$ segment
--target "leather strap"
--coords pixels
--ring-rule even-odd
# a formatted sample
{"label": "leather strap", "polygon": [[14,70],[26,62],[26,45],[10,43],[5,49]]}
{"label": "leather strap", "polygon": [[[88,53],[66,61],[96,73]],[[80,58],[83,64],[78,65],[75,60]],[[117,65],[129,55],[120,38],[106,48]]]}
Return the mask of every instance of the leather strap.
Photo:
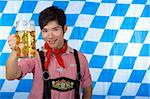
{"label": "leather strap", "polygon": [[49,88],[51,87],[51,83],[50,79],[47,79],[51,77],[50,76],[47,70],[44,70],[44,63],[45,59],[44,52],[43,51],[39,51],[39,49],[37,50],[39,53],[40,57],[42,66],[43,74],[43,83],[44,83],[43,87],[44,85],[43,90],[43,99],[51,99],[51,90]]}
{"label": "leather strap", "polygon": [[77,76],[76,81],[75,94],[75,99],[80,99],[80,82],[81,78],[80,67],[80,63],[77,51],[78,50],[74,49],[74,56],[76,61],[77,67]]}

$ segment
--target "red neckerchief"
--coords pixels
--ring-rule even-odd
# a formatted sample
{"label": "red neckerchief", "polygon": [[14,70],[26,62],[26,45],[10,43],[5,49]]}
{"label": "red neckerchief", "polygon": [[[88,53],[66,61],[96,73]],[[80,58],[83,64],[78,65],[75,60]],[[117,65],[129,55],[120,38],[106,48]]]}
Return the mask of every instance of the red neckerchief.
{"label": "red neckerchief", "polygon": [[48,70],[48,66],[50,62],[50,57],[52,52],[54,55],[55,55],[58,62],[60,66],[64,68],[65,66],[64,67],[64,62],[61,56],[62,54],[66,52],[68,46],[66,42],[65,40],[63,48],[59,49],[54,49],[50,48],[48,44],[46,43],[44,44],[44,48],[47,50],[45,58],[44,67],[45,70]]}

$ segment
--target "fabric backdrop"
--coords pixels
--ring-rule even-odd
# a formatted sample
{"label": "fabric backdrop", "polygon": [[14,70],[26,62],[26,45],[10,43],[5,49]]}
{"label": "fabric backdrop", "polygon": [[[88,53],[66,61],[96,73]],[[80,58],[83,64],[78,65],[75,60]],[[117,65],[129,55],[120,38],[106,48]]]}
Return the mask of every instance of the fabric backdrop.
{"label": "fabric backdrop", "polygon": [[19,81],[18,80],[10,81],[6,80],[5,75],[5,65],[11,50],[9,49],[7,41],[9,35],[15,33],[15,24],[16,20],[24,19],[31,20],[31,19],[35,21],[36,29],[36,40],[37,48],[41,47],[43,43],[40,29],[38,25],[38,18],[39,12],[49,6],[54,5],[60,8],[64,9],[67,16],[67,24],[69,27],[65,37],[68,41],[69,45],[74,48],[83,52],[87,58],[89,63],[89,66],[92,77],[93,95],[93,99],[150,99],[150,0],[61,0],[46,0],[9,0],[0,0],[0,99],[26,99],[31,89],[32,83],[32,75],[28,74],[25,78]]}

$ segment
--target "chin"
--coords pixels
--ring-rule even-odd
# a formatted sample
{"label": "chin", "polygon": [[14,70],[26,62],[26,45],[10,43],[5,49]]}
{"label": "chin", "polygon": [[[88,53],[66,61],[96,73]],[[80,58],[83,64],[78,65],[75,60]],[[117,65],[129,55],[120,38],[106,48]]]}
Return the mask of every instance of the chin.
{"label": "chin", "polygon": [[52,48],[57,49],[58,48],[57,45],[49,45],[51,49]]}
{"label": "chin", "polygon": [[49,45],[50,48],[55,48],[57,47],[53,45]]}

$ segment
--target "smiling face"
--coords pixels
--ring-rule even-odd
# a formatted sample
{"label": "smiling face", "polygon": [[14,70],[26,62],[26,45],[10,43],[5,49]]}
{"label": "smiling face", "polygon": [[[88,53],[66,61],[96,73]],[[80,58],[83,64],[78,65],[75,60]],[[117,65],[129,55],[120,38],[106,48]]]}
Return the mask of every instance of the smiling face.
{"label": "smiling face", "polygon": [[[64,33],[65,33],[67,29],[66,26],[67,28],[66,24],[63,28],[61,25],[60,26],[56,20],[52,20],[54,21],[50,21],[47,25],[43,27],[42,32],[42,36],[44,40],[49,46],[50,48],[55,49],[61,49],[63,47],[64,43]],[[64,27],[64,31],[63,29]]]}

